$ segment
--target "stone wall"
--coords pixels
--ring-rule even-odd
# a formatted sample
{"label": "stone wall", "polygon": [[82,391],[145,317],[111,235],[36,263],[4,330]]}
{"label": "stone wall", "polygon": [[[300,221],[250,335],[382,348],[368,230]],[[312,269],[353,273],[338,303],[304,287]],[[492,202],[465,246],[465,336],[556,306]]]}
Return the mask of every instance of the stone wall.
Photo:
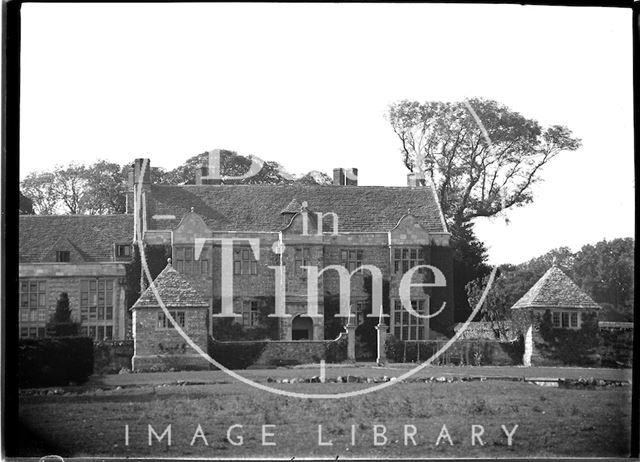
{"label": "stone wall", "polygon": [[255,364],[256,366],[306,364],[317,363],[321,360],[325,359],[326,346],[329,341],[274,341],[267,342],[265,348]]}
{"label": "stone wall", "polygon": [[[135,348],[132,363],[133,370],[139,371],[143,370],[182,369],[207,369],[210,365],[203,357],[193,350],[175,328],[158,328],[158,314],[161,308],[136,308],[133,315]],[[185,312],[185,322],[184,331],[194,343],[204,351],[207,351],[207,308],[175,308],[167,307],[171,311],[176,310]]]}

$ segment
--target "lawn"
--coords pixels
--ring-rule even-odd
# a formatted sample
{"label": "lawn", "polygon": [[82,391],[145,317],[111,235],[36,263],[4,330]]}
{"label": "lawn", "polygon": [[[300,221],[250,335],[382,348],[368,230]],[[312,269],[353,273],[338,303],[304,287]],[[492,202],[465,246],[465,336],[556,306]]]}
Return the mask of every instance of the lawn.
{"label": "lawn", "polygon": [[[491,380],[482,382],[424,383],[402,383],[368,395],[336,400],[315,400],[276,396],[236,382],[198,385],[141,385],[119,389],[82,391],[60,395],[22,395],[20,399],[20,417],[23,433],[21,444],[23,456],[40,456],[46,453],[67,456],[173,457],[184,456],[238,458],[243,457],[339,457],[416,457],[627,456],[630,437],[631,386],[591,389],[548,388],[528,383]],[[274,387],[300,392],[325,393],[353,390],[371,385],[356,383],[335,384],[273,383]],[[167,443],[167,436],[149,446],[149,425],[160,436],[171,423],[171,447]],[[472,431],[481,434],[472,446]],[[513,432],[511,446],[504,431]],[[319,444],[319,426],[324,444]],[[129,430],[126,446],[125,425]]]}

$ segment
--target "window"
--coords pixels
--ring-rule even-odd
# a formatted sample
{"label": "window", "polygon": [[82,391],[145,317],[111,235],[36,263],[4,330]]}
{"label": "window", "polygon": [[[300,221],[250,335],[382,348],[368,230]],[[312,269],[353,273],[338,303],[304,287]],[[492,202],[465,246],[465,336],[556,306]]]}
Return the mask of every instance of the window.
{"label": "window", "polygon": [[572,312],[570,315],[570,327],[575,328],[579,327],[578,326],[578,313],[576,312]]}
{"label": "window", "polygon": [[253,300],[243,300],[241,305],[242,323],[242,327],[255,327],[258,323],[258,305],[257,301]]}
{"label": "window", "polygon": [[[164,312],[160,311],[158,313],[158,318],[157,329],[172,329],[173,325],[169,319],[165,316]],[[185,311],[168,311],[178,325],[181,327],[185,327]]]}
{"label": "window", "polygon": [[242,248],[238,249],[234,249],[234,258],[233,267],[234,275],[258,275],[257,266],[257,262],[254,258],[252,250],[248,248]]}
{"label": "window", "polygon": [[44,308],[46,304],[46,280],[23,280],[20,284],[20,308]]}
{"label": "window", "polygon": [[[80,281],[80,320],[82,324],[82,334],[100,341],[113,336],[113,330],[114,307],[113,305],[114,282],[110,279],[86,279]],[[111,327],[108,332],[106,327]]]}
{"label": "window", "polygon": [[[426,339],[426,330],[427,320],[423,318],[419,318],[413,315],[404,309],[400,300],[394,300],[394,307],[392,319],[392,331],[395,337],[401,340],[422,340]],[[429,304],[427,300],[422,299],[411,301],[412,308],[422,315],[427,314]]]}
{"label": "window", "polygon": [[363,250],[351,250],[341,249],[341,263],[349,272],[353,272],[358,267],[362,266],[363,254]]}
{"label": "window", "polygon": [[394,251],[394,273],[405,273],[410,269],[418,265],[425,264],[424,253],[422,248],[396,248]]}
{"label": "window", "polygon": [[552,314],[552,324],[554,328],[579,328],[579,321],[580,317],[578,312],[572,311],[554,311]]}
{"label": "window", "polygon": [[306,266],[310,263],[310,247],[296,247],[294,255],[294,270],[296,274],[298,274],[304,271],[301,267]]}
{"label": "window", "polygon": [[175,263],[174,263],[176,270],[184,274],[202,274],[209,275],[209,250],[207,247],[203,247],[199,256],[199,258],[196,258],[194,247],[176,247],[175,252]]}
{"label": "window", "polygon": [[130,257],[131,255],[131,245],[127,244],[126,245],[122,245],[118,244],[117,246],[116,244],[116,257],[119,258],[123,258]]}
{"label": "window", "polygon": [[70,251],[56,251],[56,262],[70,262]]}

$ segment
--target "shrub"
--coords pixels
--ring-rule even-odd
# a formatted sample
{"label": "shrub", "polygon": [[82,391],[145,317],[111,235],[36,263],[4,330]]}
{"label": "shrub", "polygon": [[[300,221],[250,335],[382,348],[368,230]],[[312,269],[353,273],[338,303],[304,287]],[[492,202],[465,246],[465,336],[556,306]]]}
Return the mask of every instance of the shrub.
{"label": "shrub", "polygon": [[59,337],[57,338],[21,339],[19,345],[19,363],[18,381],[20,387],[67,386],[71,381],[79,384],[85,382],[93,372],[94,359],[93,352],[93,340],[85,337]]}
{"label": "shrub", "polygon": [[266,341],[236,342],[220,342],[215,340],[209,339],[208,352],[211,357],[229,369],[245,369],[256,362],[266,347]]}
{"label": "shrub", "polygon": [[347,345],[348,341],[346,335],[337,340],[329,342],[327,342],[325,352],[325,358],[327,362],[332,363],[337,363],[345,361],[347,358]]}

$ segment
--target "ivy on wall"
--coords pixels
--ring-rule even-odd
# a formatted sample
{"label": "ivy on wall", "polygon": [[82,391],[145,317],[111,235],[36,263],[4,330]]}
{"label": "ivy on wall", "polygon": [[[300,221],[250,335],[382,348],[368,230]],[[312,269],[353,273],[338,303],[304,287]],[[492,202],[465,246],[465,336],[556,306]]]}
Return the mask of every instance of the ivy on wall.
{"label": "ivy on wall", "polygon": [[[258,301],[258,308],[257,323],[256,327],[246,328],[232,318],[213,318],[212,323],[212,330],[214,339],[221,341],[240,341],[265,340],[269,339],[274,340],[279,340],[279,318],[269,317],[275,310],[275,296],[260,296],[251,298]],[[218,314],[221,310],[221,300],[218,298],[213,300],[213,312]]]}
{"label": "ivy on wall", "polygon": [[578,329],[570,329],[554,328],[552,322],[552,316],[550,310],[546,310],[540,320],[539,327],[539,333],[545,343],[538,345],[541,354],[550,358],[558,360],[567,365],[590,365],[595,361],[594,356],[601,343],[600,331],[598,327],[597,314],[593,312],[589,313],[583,313],[582,318],[582,326]]}

